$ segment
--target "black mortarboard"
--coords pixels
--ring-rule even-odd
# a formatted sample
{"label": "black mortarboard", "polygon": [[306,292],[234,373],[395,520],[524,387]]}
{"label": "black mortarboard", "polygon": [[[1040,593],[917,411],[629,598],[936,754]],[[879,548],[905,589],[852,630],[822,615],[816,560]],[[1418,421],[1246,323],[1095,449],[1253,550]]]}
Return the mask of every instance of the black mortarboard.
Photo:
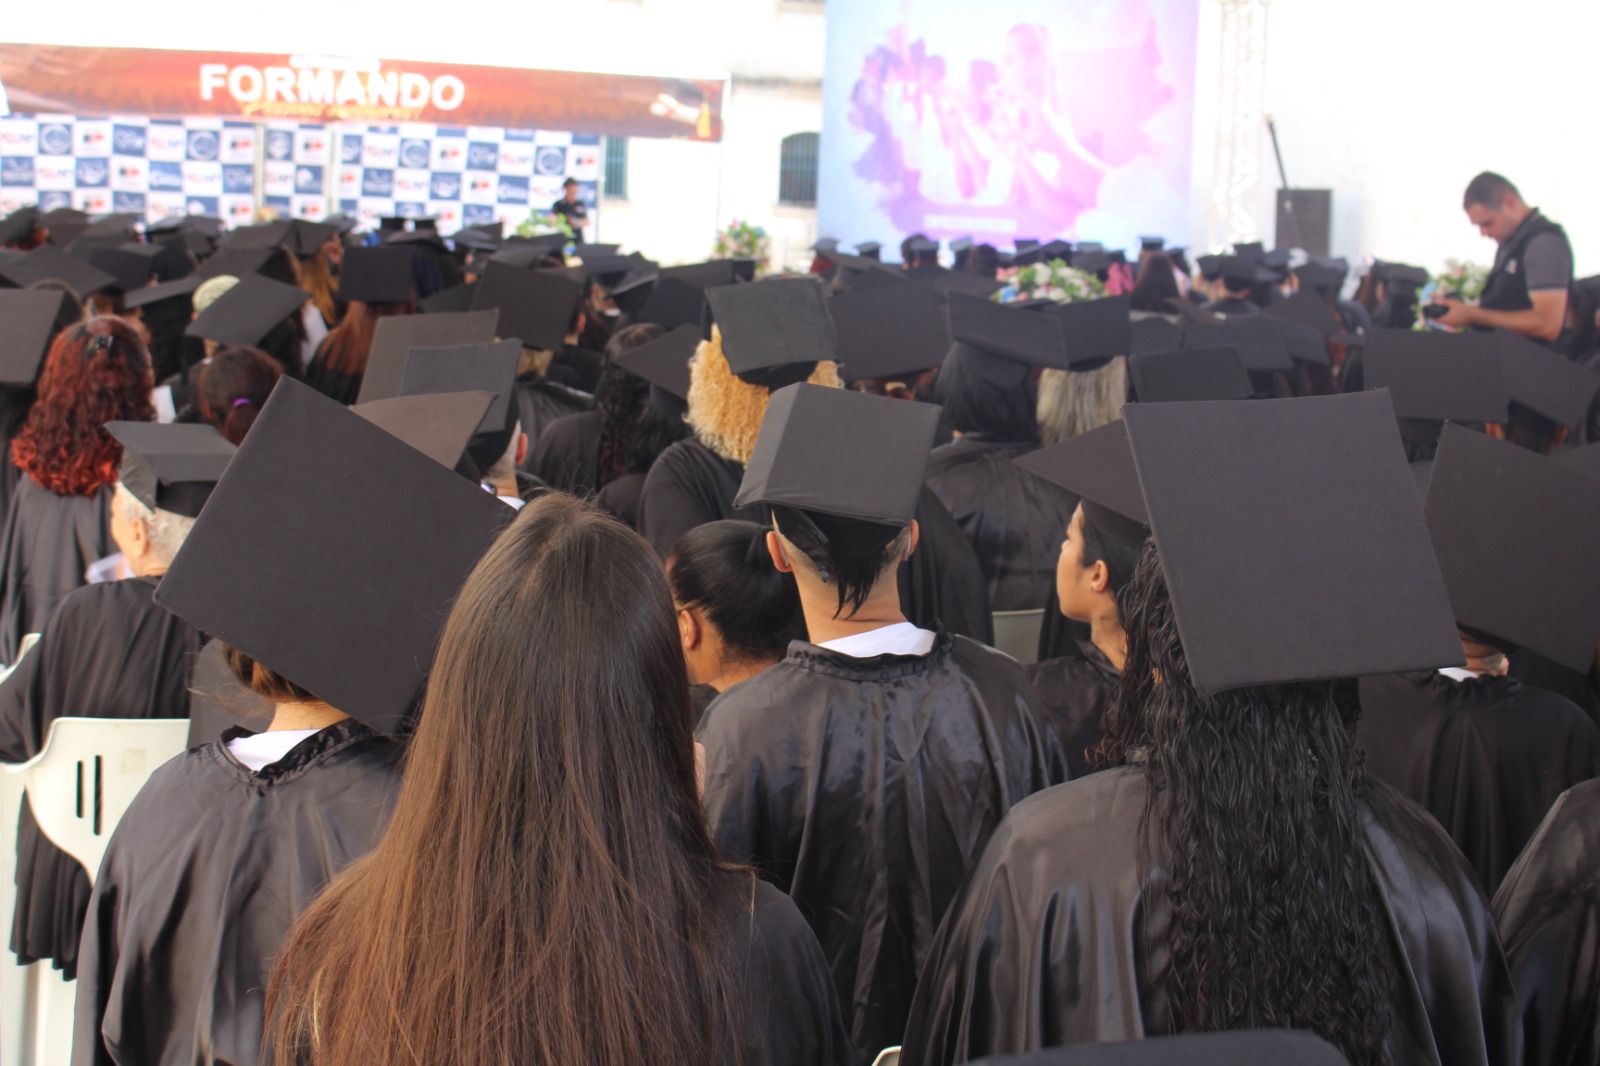
{"label": "black mortarboard", "polygon": [[1142,544],[1149,535],[1149,521],[1124,423],[1118,420],[1016,459],[1016,465],[1079,496],[1087,520],[1104,533],[1126,544]]}
{"label": "black mortarboard", "polygon": [[1160,251],[1164,249],[1165,245],[1165,238],[1160,236],[1140,236],[1139,238],[1141,251]]}
{"label": "black mortarboard", "polygon": [[949,241],[949,247],[952,252],[958,255],[969,251],[974,245],[974,238],[970,236],[955,238]]}
{"label": "black mortarboard", "polygon": [[246,276],[197,315],[185,330],[185,335],[199,337],[225,345],[258,346],[271,330],[298,310],[311,297],[307,291],[255,274]]}
{"label": "black mortarboard", "polygon": [[576,253],[579,259],[586,262],[592,259],[607,259],[615,256],[620,252],[621,244],[616,243],[594,244],[581,244],[576,247]]}
{"label": "black mortarboard", "polygon": [[409,300],[413,292],[413,270],[414,250],[405,247],[386,246],[371,248],[351,248],[345,252],[340,275],[339,298],[346,301],[357,300],[369,303],[401,303]]}
{"label": "black mortarboard", "polygon": [[64,248],[89,228],[90,223],[88,213],[72,208],[62,207],[46,212],[40,219],[40,223],[49,230],[49,242]]}
{"label": "black mortarboard", "polygon": [[[1510,402],[1558,426],[1574,428],[1582,424],[1600,384],[1599,374],[1514,332],[1499,329],[1493,333],[1501,354],[1503,380]],[[1514,421],[1519,417],[1519,412],[1513,407],[1508,417]]]}
{"label": "black mortarboard", "polygon": [[938,406],[801,383],[778,390],[772,395],[734,504],[738,508],[760,503],[804,511],[840,557],[859,557],[884,548],[914,517],[941,410]]}
{"label": "black mortarboard", "polygon": [[35,282],[50,279],[59,280],[67,285],[79,296],[84,298],[117,285],[116,279],[112,274],[46,243],[11,261],[0,265],[0,275],[21,289]]}
{"label": "black mortarboard", "polygon": [[705,289],[680,278],[663,276],[659,278],[632,320],[638,323],[653,323],[671,330],[683,325],[692,325],[701,332],[702,338],[706,333],[710,313]]}
{"label": "black mortarboard", "polygon": [[1128,367],[1134,398],[1139,402],[1181,402],[1246,399],[1252,395],[1253,389],[1249,376],[1236,348],[1229,346],[1131,355]]}
{"label": "black mortarboard", "polygon": [[703,339],[700,329],[691,325],[682,325],[653,340],[617,355],[614,360],[616,366],[649,382],[652,386],[680,399],[687,399],[691,381],[690,361]]}
{"label": "black mortarboard", "polygon": [[295,219],[289,235],[288,243],[290,248],[299,259],[308,259],[316,255],[325,243],[339,234],[337,225],[325,222],[314,222],[303,219]]}
{"label": "black mortarboard", "polygon": [[1183,348],[1235,347],[1247,371],[1258,372],[1287,371],[1293,369],[1294,363],[1284,338],[1273,322],[1260,316],[1239,316],[1219,325],[1189,324],[1184,327]]}
{"label": "black mortarboard", "polygon": [[[126,294],[123,305],[129,309],[146,308],[144,314],[148,319],[157,311],[157,305],[164,305],[171,301],[171,314],[187,317],[192,313],[192,296],[203,282],[197,274],[191,274],[174,280],[143,287]],[[167,314],[169,309],[164,306],[159,309],[160,314]]]}
{"label": "black mortarboard", "polygon": [[989,297],[1005,288],[1005,284],[995,279],[960,271],[955,271],[940,276],[930,282],[936,291],[943,293],[961,292],[976,297],[985,298]]}
{"label": "black mortarboard", "polygon": [[384,316],[377,321],[357,402],[400,396],[406,354],[413,348],[436,348],[492,342],[496,336],[500,311],[492,308],[478,311],[407,316]]}
{"label": "black mortarboard", "polygon": [[1290,296],[1273,302],[1264,310],[1265,314],[1300,324],[1316,331],[1321,338],[1343,332],[1343,323],[1324,298],[1305,289],[1301,289]]}
{"label": "black mortarboard", "polygon": [[1258,241],[1238,242],[1233,245],[1234,255],[1252,262],[1260,262],[1266,253],[1263,243]]}
{"label": "black mortarboard", "polygon": [[1561,453],[1554,460],[1594,478],[1600,479],[1600,442]]}
{"label": "black mortarboard", "polygon": [[129,212],[120,212],[94,217],[84,232],[85,236],[115,236],[124,237],[133,233],[138,223],[142,220],[140,214]]}
{"label": "black mortarboard", "polygon": [[1452,333],[1376,328],[1365,333],[1364,380],[1367,389],[1389,389],[1397,416],[1408,418],[1478,423],[1485,422],[1504,423],[1508,406],[1497,340],[1487,333]]}
{"label": "black mortarboard", "polygon": [[1079,249],[1072,254],[1070,265],[1075,269],[1089,273],[1096,273],[1108,269],[1113,260],[1104,250],[1083,250]]}
{"label": "black mortarboard", "polygon": [[1460,663],[1464,657],[1387,395],[1367,394],[1237,402],[1129,404],[1123,412],[1193,685],[1202,697],[1238,687],[1391,673]]}
{"label": "black mortarboard", "polygon": [[494,402],[495,394],[481,391],[395,397],[353,405],[350,410],[447,468],[459,472],[463,458],[486,412]]}
{"label": "black mortarboard", "polygon": [[383,237],[383,246],[407,247],[414,249],[418,246],[426,246],[444,254],[449,254],[450,249],[435,228],[418,226],[415,230],[392,232]]}
{"label": "black mortarboard", "polygon": [[838,249],[838,242],[836,238],[828,237],[822,237],[817,239],[811,247],[811,251],[816,255],[826,258],[832,258]]}
{"label": "black mortarboard", "polygon": [[457,285],[440,291],[419,301],[418,308],[422,313],[431,314],[455,312],[464,312],[470,310],[477,288],[477,282]]}
{"label": "black mortarboard", "polygon": [[515,395],[515,383],[522,345],[515,338],[503,341],[443,347],[413,347],[406,355],[401,376],[399,395],[483,391],[494,392],[495,399],[480,421],[467,451],[479,470],[486,471],[507,452],[518,421],[519,410]]}
{"label": "black mortarboard", "polygon": [[1189,325],[1220,325],[1230,320],[1224,316],[1207,310],[1186,295],[1167,298],[1167,306],[1172,309],[1185,327]]}
{"label": "black mortarboard", "polygon": [[322,394],[293,380],[281,380],[155,593],[157,603],[363,723],[384,733],[402,731],[414,711],[449,610],[466,577],[514,513],[506,505]]}
{"label": "black mortarboard", "polygon": [[503,244],[501,236],[476,227],[464,227],[453,234],[452,241],[457,250],[467,250],[492,253],[497,251]]}
{"label": "black mortarboard", "polygon": [[513,238],[506,240],[489,259],[525,269],[539,265],[553,257],[561,258],[566,238],[558,233],[536,238]]}
{"label": "black mortarboard", "polygon": [[876,259],[840,254],[834,257],[838,270],[838,279],[841,289],[850,290],[908,283],[910,280],[905,271],[883,264]]}
{"label": "black mortarboard", "polygon": [[221,248],[202,263],[195,274],[204,281],[219,276],[231,276],[241,278],[258,272],[275,255],[276,249],[267,247],[247,248]]}
{"label": "black mortarboard", "polygon": [[1298,362],[1329,365],[1331,361],[1327,349],[1327,337],[1316,329],[1292,318],[1264,313],[1258,316],[1244,316],[1248,318],[1259,318],[1266,326],[1275,330],[1282,339],[1291,358]]}
{"label": "black mortarboard", "polygon": [[35,383],[52,339],[53,330],[67,295],[58,290],[44,289],[0,290],[0,385],[21,388],[31,387]]}
{"label": "black mortarboard", "polygon": [[36,206],[23,206],[0,220],[0,246],[24,242],[30,238],[39,224],[40,214]]}
{"label": "black mortarboard", "polygon": [[278,220],[237,228],[229,232],[223,240],[223,247],[244,248],[275,248],[287,245],[290,240],[293,223],[289,220]]}
{"label": "black mortarboard", "polygon": [[723,259],[663,268],[658,272],[661,278],[674,278],[706,289],[734,284],[739,279],[735,260]]}
{"label": "black mortarboard", "polygon": [[1317,262],[1308,262],[1294,270],[1302,287],[1300,291],[1304,292],[1307,288],[1323,293],[1336,293],[1343,283],[1345,274]]}
{"label": "black mortarboard", "polygon": [[1273,273],[1261,266],[1259,260],[1237,255],[1219,257],[1216,264],[1217,276],[1228,282],[1236,282],[1248,285],[1275,280]]}
{"label": "black mortarboard", "polygon": [[584,284],[562,271],[525,270],[491,260],[479,279],[472,305],[474,311],[498,308],[500,314],[497,335],[503,338],[518,338],[525,347],[560,352],[573,323],[584,292]]}
{"label": "black mortarboard", "polygon": [[1446,426],[1441,435],[1426,503],[1427,522],[1458,624],[1466,628],[1530,651],[1583,674],[1590,668],[1600,632],[1600,554],[1594,551],[1594,531],[1600,528],[1600,482],[1530,451],[1459,426]]}
{"label": "black mortarboard", "polygon": [[1132,346],[1131,317],[1131,296],[1125,294],[1091,300],[1051,304],[1043,312],[1060,320],[1067,358],[1073,370],[1090,370],[1102,365],[1114,357],[1128,354]]}
{"label": "black mortarboard", "polygon": [[1154,315],[1131,320],[1130,329],[1130,355],[1174,351],[1182,346],[1182,328],[1165,318]]}
{"label": "black mortarboard", "polygon": [[125,293],[146,286],[154,272],[154,255],[159,253],[157,248],[146,246],[149,252],[139,252],[121,248],[99,247],[92,248],[87,259],[92,265],[112,275],[115,279],[112,289]]}
{"label": "black mortarboard", "polygon": [[1034,367],[1069,368],[1059,319],[1053,316],[1025,311],[962,293],[950,293],[948,308],[953,343],[948,357],[970,364],[982,376],[995,384],[1009,387],[1022,385]]}
{"label": "black mortarboard", "polygon": [[852,290],[834,296],[827,305],[837,333],[841,364],[840,371],[845,381],[897,379],[939,367],[949,350],[951,337],[938,293],[928,284],[920,283]]}
{"label": "black mortarboard", "polygon": [[923,235],[919,235],[908,239],[908,247],[911,252],[920,255],[926,255],[937,254],[940,249],[940,242]]}
{"label": "black mortarboard", "polygon": [[156,280],[163,283],[186,277],[194,273],[197,265],[196,259],[189,250],[184,236],[180,234],[160,242],[153,258],[153,264]]}
{"label": "black mortarboard", "polygon": [[379,221],[379,234],[385,234],[406,231],[407,218],[398,216],[382,216]]}
{"label": "black mortarboard", "polygon": [[660,271],[657,266],[647,262],[632,268],[610,287],[610,297],[620,311],[634,321],[638,321],[637,316],[647,306],[660,278]]}
{"label": "black mortarboard", "polygon": [[1041,260],[1047,262],[1058,260],[1069,261],[1073,255],[1073,245],[1069,242],[1059,239],[1054,239],[1043,245],[1040,249]]}
{"label": "black mortarboard", "polygon": [[881,244],[876,241],[868,241],[855,246],[856,253],[863,257],[877,259],[881,253]]}
{"label": "black mortarboard", "polygon": [[1380,262],[1375,262],[1373,268],[1380,280],[1388,284],[1416,288],[1424,287],[1429,281],[1429,273],[1423,268],[1397,263]]}
{"label": "black mortarboard", "polygon": [[776,390],[809,377],[820,360],[839,360],[839,342],[825,302],[823,286],[813,277],[797,277],[744,285],[715,287],[706,292],[730,370],[744,382]]}
{"label": "black mortarboard", "polygon": [[197,517],[238,449],[211,426],[203,423],[174,423],[115,421],[105,423],[104,428],[124,447],[118,478],[126,489],[147,507],[187,517]]}
{"label": "black mortarboard", "polygon": [[1221,276],[1223,256],[1215,255],[1203,255],[1196,258],[1196,264],[1202,278],[1209,280],[1215,280]]}
{"label": "black mortarboard", "polygon": [[1248,1066],[1348,1066],[1345,1057],[1329,1043],[1308,1032],[1281,1029],[1190,1034],[1117,1043],[1075,1044],[1019,1055],[1000,1055],[973,1060],[970,1066]]}

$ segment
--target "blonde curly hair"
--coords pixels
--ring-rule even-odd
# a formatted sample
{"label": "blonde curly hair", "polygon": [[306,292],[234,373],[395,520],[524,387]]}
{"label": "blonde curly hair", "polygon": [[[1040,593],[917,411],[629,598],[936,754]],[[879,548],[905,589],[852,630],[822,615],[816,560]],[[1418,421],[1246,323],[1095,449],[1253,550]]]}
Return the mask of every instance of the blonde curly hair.
{"label": "blonde curly hair", "polygon": [[[687,421],[701,441],[722,458],[746,464],[754,447],[771,393],[767,388],[745,382],[734,375],[723,352],[720,332],[714,327],[710,341],[701,342],[692,358]],[[835,362],[821,360],[808,380],[812,384],[835,388],[842,387]]]}

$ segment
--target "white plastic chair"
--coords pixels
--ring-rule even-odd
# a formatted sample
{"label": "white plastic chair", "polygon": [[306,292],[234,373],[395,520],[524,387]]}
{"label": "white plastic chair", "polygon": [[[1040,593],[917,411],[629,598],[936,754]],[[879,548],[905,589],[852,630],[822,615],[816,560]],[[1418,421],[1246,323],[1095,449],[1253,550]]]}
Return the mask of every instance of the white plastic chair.
{"label": "white plastic chair", "polygon": [[1044,619],[1044,609],[993,612],[994,641],[993,646],[1023,664],[1030,664],[1038,661],[1038,645]]}
{"label": "white plastic chair", "polygon": [[[43,750],[28,763],[5,767],[0,782],[9,841],[0,841],[12,871],[0,900],[7,929],[15,903],[15,822],[20,800],[12,797],[24,790],[39,827],[51,842],[78,861],[94,881],[112,831],[146,780],[158,766],[186,749],[188,719],[132,720],[66,717],[55,719]],[[6,986],[0,1001],[4,1062],[39,1066],[63,1066],[70,1062],[75,988],[46,962],[20,968],[7,948]]]}
{"label": "white plastic chair", "polygon": [[902,1049],[901,1045],[882,1049],[874,1061],[873,1066],[898,1066]]}

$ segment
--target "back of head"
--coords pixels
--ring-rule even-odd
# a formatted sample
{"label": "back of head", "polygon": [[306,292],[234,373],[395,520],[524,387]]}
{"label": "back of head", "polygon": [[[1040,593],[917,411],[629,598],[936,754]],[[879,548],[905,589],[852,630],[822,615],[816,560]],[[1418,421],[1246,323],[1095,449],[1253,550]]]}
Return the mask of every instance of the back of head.
{"label": "back of head", "polygon": [[222,650],[224,660],[229,670],[237,680],[253,693],[274,704],[319,702],[315,695],[269,668],[233,646],[224,644]]}
{"label": "back of head", "polygon": [[329,370],[348,375],[364,374],[375,334],[377,322],[380,318],[411,313],[415,310],[414,302],[400,303],[370,303],[353,299],[349,304],[345,316],[324,340],[319,354]]}
{"label": "back of head", "polygon": [[275,974],[268,1004],[281,1054],[325,1065],[381,1061],[535,1063],[720,1061],[735,1023],[737,993],[725,949],[727,925],[749,891],[744,880],[719,866],[698,800],[687,677],[664,575],[650,547],[633,532],[572,497],[548,495],[527,505],[468,576],[445,626],[394,816],[376,851],[333,883],[295,928]]}
{"label": "back of head", "polygon": [[[723,350],[720,333],[714,330],[712,339],[701,344],[692,359],[687,421],[699,438],[718,455],[742,464],[747,463],[760,430],[765,411],[772,394],[768,388],[745,381],[733,373]],[[842,387],[836,364],[831,361],[819,361],[809,379],[809,383],[831,387]]]}
{"label": "back of head", "polygon": [[833,617],[854,617],[881,581],[893,581],[898,567],[907,557],[910,535],[909,526],[892,537],[887,544],[864,553],[851,552],[825,531],[822,525],[830,522],[847,525],[847,520],[834,520],[789,506],[773,505],[772,510],[775,527],[785,544],[799,552],[801,558],[790,557],[797,574],[811,577],[835,589],[838,603]]}
{"label": "back of head", "polygon": [[972,249],[967,260],[967,272],[983,277],[992,279],[997,276],[1001,263],[998,250],[991,244],[980,244]]}
{"label": "back of head", "polygon": [[1495,172],[1485,171],[1475,176],[1469,183],[1463,195],[1463,209],[1469,209],[1476,204],[1494,210],[1500,210],[1507,195],[1520,202],[1521,196],[1516,186],[1503,176]]}
{"label": "back of head", "polygon": [[666,331],[657,324],[644,323],[625,327],[612,336],[605,348],[605,366],[595,392],[595,408],[599,412],[601,429],[597,468],[597,489],[629,471],[630,461],[642,414],[649,400],[649,383],[616,365],[616,357],[661,337]]}
{"label": "back of head", "polygon": [[1354,1066],[1384,1064],[1396,978],[1386,935],[1386,910],[1370,866],[1358,803],[1365,783],[1349,737],[1359,709],[1349,682],[1306,682],[1233,689],[1202,699],[1193,687],[1159,556],[1150,542],[1120,603],[1129,645],[1123,681],[1107,714],[1107,738],[1098,754],[1105,765],[1141,761],[1149,785],[1143,829],[1151,860],[1167,868],[1172,921],[1164,936],[1173,958],[1167,986],[1178,1031],[1283,1027],[1309,1030],[1335,1044]]}
{"label": "back of head", "polygon": [[961,352],[958,345],[943,364],[935,382],[937,400],[944,410],[942,418],[945,426],[959,433],[980,435],[986,440],[1002,442],[1036,442],[1040,436],[1036,418],[1037,392],[1031,373],[1021,388],[998,384],[982,372],[975,359]]}
{"label": "back of head", "polygon": [[220,350],[198,371],[196,393],[201,417],[235,445],[241,444],[283,373],[282,365],[259,349],[244,347],[229,347]]}
{"label": "back of head", "polygon": [[666,565],[674,603],[702,611],[719,633],[729,653],[744,663],[765,663],[782,659],[791,640],[805,639],[806,631],[794,577],[773,567],[766,545],[766,529],[752,522],[720,521],[700,525],[682,536],[672,550]]}
{"label": "back of head", "polygon": [[1039,437],[1043,444],[1058,443],[1115,421],[1119,418],[1128,393],[1127,358],[1118,356],[1099,369],[1084,371],[1045,369],[1040,376],[1036,413]]}
{"label": "back of head", "polygon": [[1181,295],[1176,276],[1176,267],[1170,256],[1162,252],[1155,252],[1144,257],[1131,296],[1131,309],[1137,311],[1168,313],[1172,310],[1168,301]]}

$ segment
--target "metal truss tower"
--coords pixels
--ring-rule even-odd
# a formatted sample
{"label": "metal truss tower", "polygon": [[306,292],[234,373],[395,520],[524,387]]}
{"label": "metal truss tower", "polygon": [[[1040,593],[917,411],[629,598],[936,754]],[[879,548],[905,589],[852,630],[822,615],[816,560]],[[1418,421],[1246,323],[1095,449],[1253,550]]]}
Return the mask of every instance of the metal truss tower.
{"label": "metal truss tower", "polygon": [[1208,248],[1217,249],[1234,242],[1256,240],[1260,231],[1261,189],[1265,120],[1264,106],[1268,9],[1268,0],[1216,0],[1220,11],[1220,62],[1211,195],[1207,219]]}

